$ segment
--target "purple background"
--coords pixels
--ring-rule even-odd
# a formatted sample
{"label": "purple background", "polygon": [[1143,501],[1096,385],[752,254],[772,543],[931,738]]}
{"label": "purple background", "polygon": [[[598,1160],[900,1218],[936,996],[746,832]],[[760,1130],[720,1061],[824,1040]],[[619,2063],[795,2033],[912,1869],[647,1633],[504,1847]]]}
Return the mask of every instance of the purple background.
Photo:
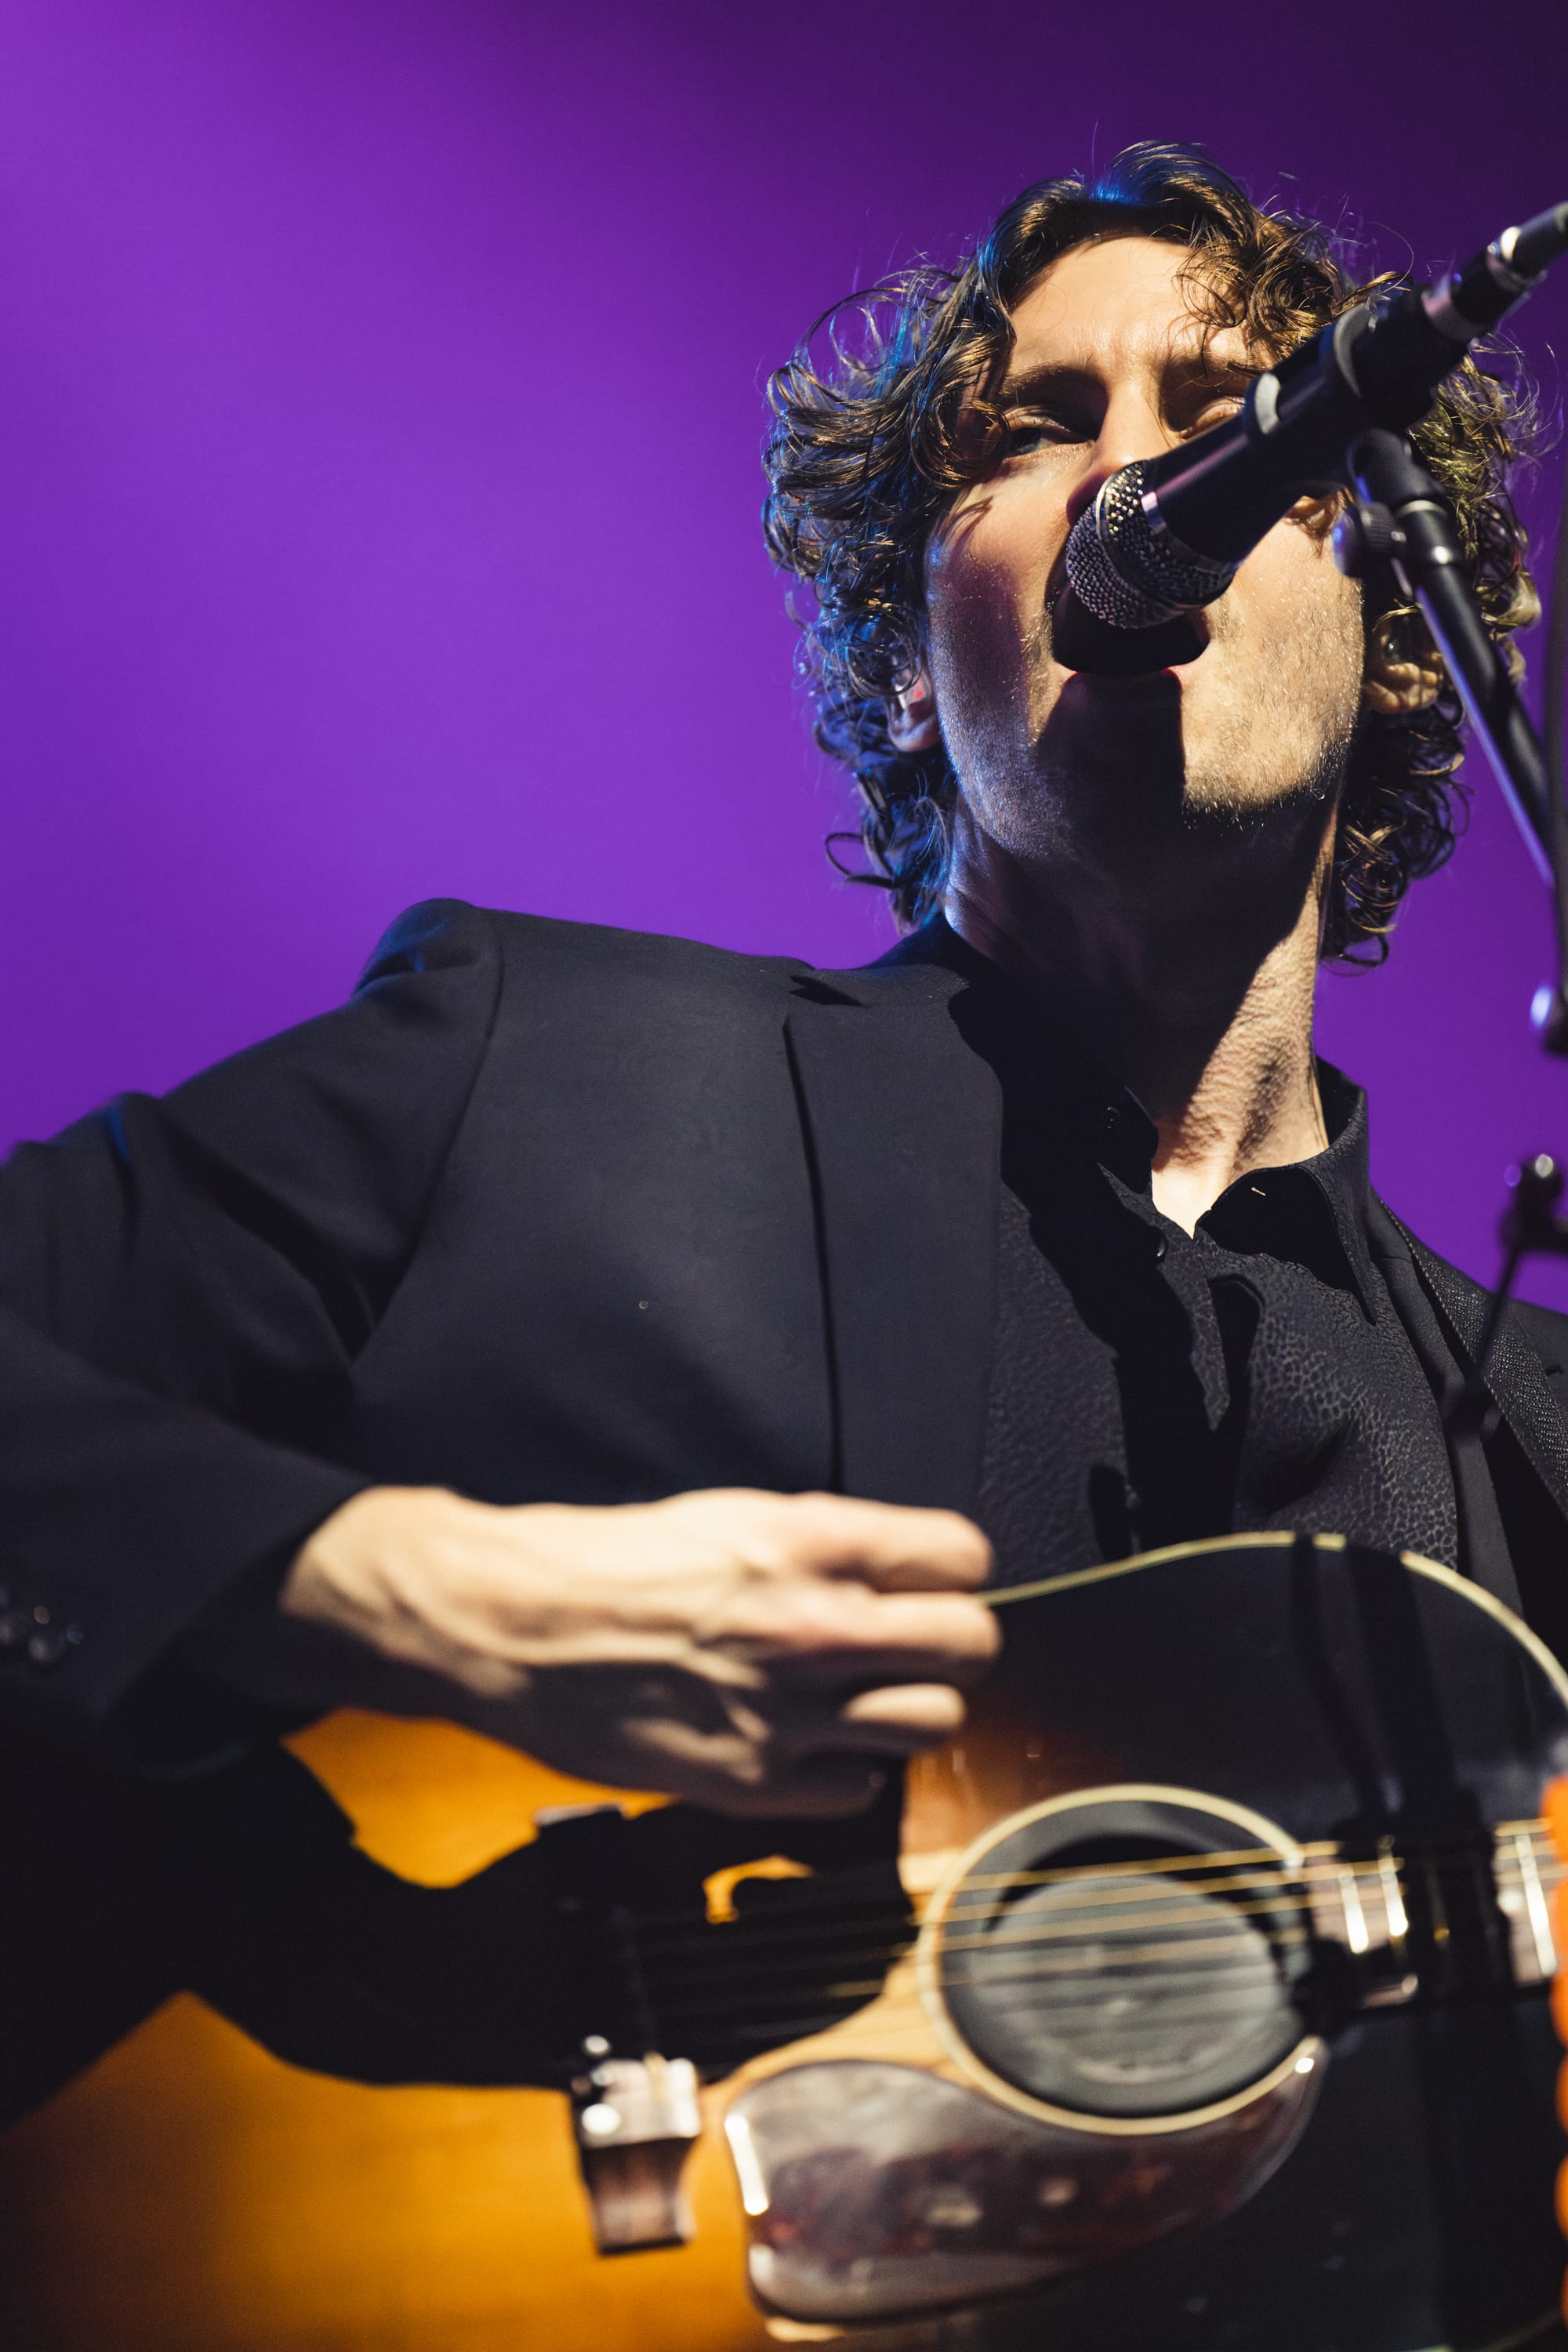
{"label": "purple background", "polygon": [[[790,676],[791,638],[756,530],[761,378],[826,302],[918,251],[950,258],[1024,183],[1149,135],[1201,138],[1255,189],[1402,230],[1426,268],[1568,192],[1561,0],[1523,0],[1498,17],[1435,5],[1186,11],[1006,5],[533,5],[449,0],[8,0],[0,44],[0,496],[1,935],[5,950],[0,1138],[49,1129],[124,1085],[153,1087],[342,996],[383,924],[406,901],[437,892],[843,963],[891,940],[879,901],[832,881],[819,845],[848,798],[810,749]],[[1324,984],[1321,1045],[1373,1088],[1378,1179],[1432,1243],[1487,1275],[1504,1164],[1525,1149],[1568,1148],[1568,1073],[1538,1060],[1525,1011],[1549,958],[1546,899],[1484,772],[1470,835],[1448,874],[1418,888],[1387,971]],[[1555,402],[1568,269],[1522,316],[1521,337]],[[1561,459],[1554,455],[1529,502],[1544,528]],[[1568,1269],[1545,1269],[1530,1287],[1568,1305]]]}

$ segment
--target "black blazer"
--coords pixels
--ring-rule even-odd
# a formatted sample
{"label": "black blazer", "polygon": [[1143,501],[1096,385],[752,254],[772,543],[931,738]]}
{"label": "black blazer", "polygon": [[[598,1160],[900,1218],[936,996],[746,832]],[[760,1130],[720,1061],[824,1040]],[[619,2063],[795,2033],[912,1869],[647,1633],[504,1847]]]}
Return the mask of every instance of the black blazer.
{"label": "black blazer", "polygon": [[[281,1559],[353,1491],[372,1483],[441,1483],[492,1502],[635,1500],[714,1484],[821,1488],[970,1510],[976,1491],[991,1342],[1000,1116],[996,1082],[949,1017],[961,977],[918,962],[835,973],[667,939],[430,902],[393,926],[349,1005],[230,1059],[157,1101],[135,1096],[14,1157],[0,1175],[0,1710],[24,1721],[97,1723],[219,1595]],[[1524,1307],[1510,1317],[1491,1379],[1513,1471],[1504,1499],[1512,1539],[1568,1566],[1567,1318]],[[1434,1318],[1461,1361],[1485,1297],[1379,1210],[1374,1238],[1406,1322]]]}

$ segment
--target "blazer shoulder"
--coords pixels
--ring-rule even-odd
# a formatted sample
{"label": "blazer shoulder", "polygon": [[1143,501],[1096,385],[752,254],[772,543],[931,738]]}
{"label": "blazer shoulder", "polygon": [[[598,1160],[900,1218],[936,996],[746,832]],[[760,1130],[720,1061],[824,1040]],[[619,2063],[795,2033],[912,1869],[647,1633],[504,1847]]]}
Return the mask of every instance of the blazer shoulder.
{"label": "blazer shoulder", "polygon": [[363,990],[381,982],[408,974],[422,974],[494,961],[498,946],[491,917],[484,910],[457,898],[433,898],[407,907],[384,931],[363,968],[356,987]]}
{"label": "blazer shoulder", "polygon": [[462,913],[488,924],[511,983],[524,986],[632,989],[647,1003],[662,998],[707,1000],[773,998],[786,1001],[798,983],[814,979],[813,968],[802,959],[744,953],[679,936],[566,920],[516,911],[464,908]]}
{"label": "blazer shoulder", "polygon": [[[1465,1273],[1418,1239],[1381,1200],[1373,1196],[1373,1238],[1385,1254],[1390,1247],[1413,1255],[1437,1293],[1462,1339],[1469,1342],[1479,1332],[1489,1296],[1488,1286]],[[1542,1365],[1559,1404],[1568,1412],[1568,1314],[1516,1297],[1510,1300],[1504,1327],[1523,1340]]]}
{"label": "blazer shoulder", "polygon": [[1512,1307],[1513,1315],[1529,1338],[1560,1395],[1563,1393],[1562,1384],[1568,1381],[1568,1314],[1533,1302],[1515,1300]]}
{"label": "blazer shoulder", "polygon": [[455,898],[434,898],[411,907],[393,923],[375,950],[359,984],[362,992],[403,975],[486,966],[507,1022],[521,1017],[652,1036],[687,1034],[693,1021],[718,1034],[751,1034],[759,1017],[771,1023],[798,1007],[814,1018],[813,1008],[904,1009],[931,1020],[964,984],[956,972],[933,964],[877,965],[844,971],[817,969],[803,958],[741,952],[688,938],[479,907]]}

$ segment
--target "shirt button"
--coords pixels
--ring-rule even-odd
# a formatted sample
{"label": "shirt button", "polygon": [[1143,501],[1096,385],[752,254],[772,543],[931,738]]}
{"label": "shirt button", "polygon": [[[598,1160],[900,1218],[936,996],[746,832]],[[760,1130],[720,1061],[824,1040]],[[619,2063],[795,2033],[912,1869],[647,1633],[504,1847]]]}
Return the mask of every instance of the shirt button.
{"label": "shirt button", "polygon": [[25,1610],[16,1609],[0,1613],[0,1654],[13,1654],[23,1649],[33,1628],[30,1615]]}
{"label": "shirt button", "polygon": [[55,1631],[33,1633],[26,1645],[26,1654],[30,1663],[36,1667],[46,1670],[58,1665],[67,1654],[68,1643],[65,1633]]}

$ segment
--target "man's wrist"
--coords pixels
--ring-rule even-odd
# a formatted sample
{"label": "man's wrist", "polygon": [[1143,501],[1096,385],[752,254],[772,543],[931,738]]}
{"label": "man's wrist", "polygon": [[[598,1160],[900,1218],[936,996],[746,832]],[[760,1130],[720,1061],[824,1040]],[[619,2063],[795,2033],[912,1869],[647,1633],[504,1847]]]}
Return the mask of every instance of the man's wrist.
{"label": "man's wrist", "polygon": [[279,1622],[301,1661],[331,1662],[363,1696],[402,1710],[417,1698],[417,1684],[430,1677],[484,1704],[516,1700],[529,1678],[525,1667],[500,1655],[490,1623],[475,1618],[470,1588],[474,1559],[490,1554],[500,1522],[505,1522],[504,1581],[513,1629],[526,1625],[530,1549],[519,1532],[529,1513],[480,1503],[442,1487],[377,1486],[362,1491],[322,1523],[290,1561],[277,1599]]}

